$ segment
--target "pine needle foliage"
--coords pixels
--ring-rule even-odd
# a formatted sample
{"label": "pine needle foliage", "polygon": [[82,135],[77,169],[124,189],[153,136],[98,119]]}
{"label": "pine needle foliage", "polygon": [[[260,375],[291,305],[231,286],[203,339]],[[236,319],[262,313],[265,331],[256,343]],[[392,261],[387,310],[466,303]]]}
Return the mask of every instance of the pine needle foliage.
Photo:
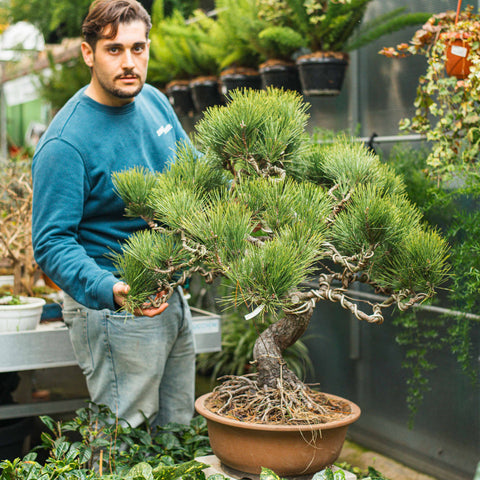
{"label": "pine needle foliage", "polygon": [[391,290],[408,290],[432,293],[435,286],[440,285],[444,282],[448,272],[447,262],[449,249],[437,231],[431,229],[425,230],[417,228],[411,230],[401,244],[397,244],[395,254],[386,258],[386,260],[375,276],[379,284]]}
{"label": "pine needle foliage", "polygon": [[232,201],[226,196],[223,198],[218,195],[216,201],[211,207],[200,213],[197,216],[186,219],[184,226],[185,230],[193,240],[206,247],[213,265],[218,264],[224,271],[232,260],[238,258],[242,258],[245,250],[247,236],[251,233],[252,229],[251,220],[251,213],[243,204]]}
{"label": "pine needle foliage", "polygon": [[155,189],[149,204],[154,211],[154,218],[161,226],[167,226],[175,231],[182,230],[189,219],[196,218],[203,210],[205,203],[201,196],[192,189],[178,189],[173,188],[170,190],[163,189]]}
{"label": "pine needle foliage", "polygon": [[148,171],[144,168],[135,167],[127,171],[119,172],[114,172],[112,176],[112,180],[115,188],[118,194],[124,201],[126,205],[125,214],[130,217],[140,217],[149,219],[153,218],[153,211],[148,204],[148,200],[156,182],[156,177],[154,173]]}
{"label": "pine needle foliage", "polygon": [[167,288],[172,281],[173,275],[178,272],[176,267],[188,261],[188,255],[181,247],[181,243],[173,235],[164,235],[151,230],[139,231],[130,237],[124,246],[122,255],[115,256],[115,267],[126,283],[131,287],[127,299],[126,310],[133,312],[136,308],[148,302],[160,289]]}
{"label": "pine needle foliage", "polygon": [[332,201],[323,188],[311,183],[299,183],[290,178],[283,181],[262,178],[258,178],[251,181],[242,183],[238,188],[238,197],[246,203],[254,214],[256,219],[261,222],[264,232],[271,232],[280,230],[284,226],[298,222],[304,222],[319,233],[324,233],[327,227],[326,222],[320,221],[329,215],[333,207]]}
{"label": "pine needle foliage", "polygon": [[195,192],[200,196],[208,196],[209,194],[226,188],[231,180],[231,176],[223,170],[218,168],[217,166],[208,155],[200,155],[198,151],[190,144],[183,144],[178,146],[176,153],[175,162],[171,162],[168,166],[163,175],[158,178],[157,189],[167,191],[173,191],[182,188],[190,189]]}
{"label": "pine needle foliage", "polygon": [[374,186],[366,184],[358,187],[347,207],[338,215],[332,228],[332,235],[339,251],[348,256],[353,256],[360,252],[366,252],[379,247],[388,253],[406,237],[412,229],[417,229],[420,219],[420,214],[408,201],[405,196],[385,196],[382,190]]}
{"label": "pine needle foliage", "polygon": [[321,184],[328,188],[335,186],[337,190],[337,194],[344,195],[353,190],[357,185],[372,184],[385,190],[385,192],[394,194],[403,193],[405,189],[401,177],[396,174],[391,167],[381,162],[376,154],[366,149],[364,145],[343,135],[336,139],[331,145],[313,145],[305,159],[304,170],[310,181]]}
{"label": "pine needle foliage", "polygon": [[271,167],[283,166],[301,153],[304,144],[302,137],[308,117],[306,112],[307,107],[296,92],[284,92],[274,89],[265,90],[237,90],[232,92],[228,106],[217,106],[207,109],[202,120],[198,123],[196,128],[201,148],[217,160],[218,165],[238,177],[242,175],[272,175]]}
{"label": "pine needle foliage", "polygon": [[225,299],[235,304],[262,305],[266,312],[275,313],[278,308],[287,308],[292,304],[287,294],[294,289],[314,271],[316,262],[320,259],[320,248],[322,241],[322,237],[318,235],[313,235],[309,229],[297,224],[292,227],[286,227],[272,240],[261,247],[254,245],[248,246],[244,257],[234,262],[226,275],[237,287],[234,293]]}

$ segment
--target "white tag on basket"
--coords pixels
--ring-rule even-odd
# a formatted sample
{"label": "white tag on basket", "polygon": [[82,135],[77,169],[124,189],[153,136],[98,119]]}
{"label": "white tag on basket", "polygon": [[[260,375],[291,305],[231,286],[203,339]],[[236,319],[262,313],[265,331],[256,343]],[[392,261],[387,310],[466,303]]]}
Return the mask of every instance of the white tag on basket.
{"label": "white tag on basket", "polygon": [[255,317],[262,312],[265,307],[265,305],[263,304],[259,306],[256,309],[249,313],[244,316],[245,320],[249,320]]}
{"label": "white tag on basket", "polygon": [[462,46],[452,45],[451,49],[451,53],[454,55],[461,57],[466,57],[467,55],[467,48]]}

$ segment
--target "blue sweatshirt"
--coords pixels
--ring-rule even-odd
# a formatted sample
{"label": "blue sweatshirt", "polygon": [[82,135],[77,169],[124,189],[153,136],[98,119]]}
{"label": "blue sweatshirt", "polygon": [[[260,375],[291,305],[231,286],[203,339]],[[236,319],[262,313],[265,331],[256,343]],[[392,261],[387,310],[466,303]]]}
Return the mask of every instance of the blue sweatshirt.
{"label": "blue sweatshirt", "polygon": [[188,139],[166,97],[153,87],[146,85],[133,102],[121,107],[104,106],[84,94],[84,88],[77,92],[56,115],[38,144],[32,163],[33,185],[33,212],[32,233],[35,258],[40,267],[57,285],[78,302],[92,309],[116,308],[113,296],[113,285],[118,281],[109,254],[120,251],[121,243],[134,232],[147,226],[140,218],[131,219],[124,216],[125,204],[115,192],[112,182],[112,172],[122,171],[137,166],[160,172],[173,157],[177,142]]}

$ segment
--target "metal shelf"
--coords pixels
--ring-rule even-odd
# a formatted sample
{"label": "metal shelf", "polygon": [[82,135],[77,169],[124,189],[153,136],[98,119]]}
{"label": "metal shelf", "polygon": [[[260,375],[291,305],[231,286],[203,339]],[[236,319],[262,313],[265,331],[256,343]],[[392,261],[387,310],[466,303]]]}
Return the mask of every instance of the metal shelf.
{"label": "metal shelf", "polygon": [[[39,325],[35,330],[25,331],[0,333],[0,372],[22,371],[73,366],[77,365],[69,335],[68,329],[61,320]],[[196,353],[221,351],[221,316],[195,308],[191,308],[193,320],[193,328]],[[85,399],[73,399],[48,402],[39,402],[0,406],[0,419],[12,418],[73,411],[85,404]]]}

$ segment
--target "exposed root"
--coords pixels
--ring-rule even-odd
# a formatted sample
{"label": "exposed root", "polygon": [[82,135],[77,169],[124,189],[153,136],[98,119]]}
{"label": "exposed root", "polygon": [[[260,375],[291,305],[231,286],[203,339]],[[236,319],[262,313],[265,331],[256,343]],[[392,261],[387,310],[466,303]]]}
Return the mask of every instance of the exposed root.
{"label": "exposed root", "polygon": [[257,374],[250,374],[243,376],[227,376],[220,378],[224,382],[215,389],[205,405],[213,412],[237,420],[254,423],[269,424],[282,424],[299,425],[325,423],[330,421],[342,419],[351,413],[350,407],[347,402],[332,398],[326,394],[314,390],[308,386],[301,383],[294,385],[286,385],[278,382],[277,388],[259,387],[257,380]]}

